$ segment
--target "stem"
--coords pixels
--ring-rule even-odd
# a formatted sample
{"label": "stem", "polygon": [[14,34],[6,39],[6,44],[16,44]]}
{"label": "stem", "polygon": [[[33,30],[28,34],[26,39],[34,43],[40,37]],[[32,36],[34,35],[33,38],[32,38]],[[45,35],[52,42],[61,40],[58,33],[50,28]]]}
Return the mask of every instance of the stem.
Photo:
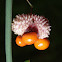
{"label": "stem", "polygon": [[32,9],[33,7],[33,5],[28,1],[30,0],[26,0],[31,7]]}
{"label": "stem", "polygon": [[11,26],[12,14],[12,0],[6,0],[6,8],[5,19],[6,23],[5,21],[5,44],[6,56],[6,62],[12,62],[12,53],[11,40]]}

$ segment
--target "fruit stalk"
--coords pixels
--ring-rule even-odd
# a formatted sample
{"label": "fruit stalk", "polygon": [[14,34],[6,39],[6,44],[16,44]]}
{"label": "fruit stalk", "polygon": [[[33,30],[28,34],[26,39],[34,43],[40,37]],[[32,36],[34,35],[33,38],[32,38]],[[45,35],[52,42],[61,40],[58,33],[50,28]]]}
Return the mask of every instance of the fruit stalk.
{"label": "fruit stalk", "polygon": [[33,5],[28,1],[30,0],[26,0],[30,6],[32,9],[33,7]]}

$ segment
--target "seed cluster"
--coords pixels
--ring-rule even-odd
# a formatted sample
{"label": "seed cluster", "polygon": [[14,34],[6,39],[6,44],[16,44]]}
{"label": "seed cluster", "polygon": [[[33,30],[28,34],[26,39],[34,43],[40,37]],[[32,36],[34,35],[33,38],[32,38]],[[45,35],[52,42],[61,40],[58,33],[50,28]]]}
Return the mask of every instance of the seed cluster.
{"label": "seed cluster", "polygon": [[49,24],[48,18],[47,20],[44,16],[41,16],[37,15],[39,16],[32,14],[33,15],[26,14],[22,14],[20,15],[16,15],[16,18],[13,19],[12,28],[12,32],[13,30],[14,34],[21,35],[22,36],[26,31],[30,31],[28,29],[29,25],[31,29],[32,27],[33,29],[31,30],[35,29],[33,27],[36,27],[38,31],[37,34],[38,34],[38,38],[41,39],[49,37],[51,29],[50,28],[51,26]]}

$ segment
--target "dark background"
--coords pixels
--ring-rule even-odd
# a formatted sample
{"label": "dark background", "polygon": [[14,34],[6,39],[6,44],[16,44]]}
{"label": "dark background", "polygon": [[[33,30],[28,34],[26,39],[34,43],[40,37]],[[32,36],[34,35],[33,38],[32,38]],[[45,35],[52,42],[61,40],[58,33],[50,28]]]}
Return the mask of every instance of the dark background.
{"label": "dark background", "polygon": [[[15,42],[16,34],[15,36],[12,31],[12,47],[13,52],[12,50],[13,55],[12,53],[13,57],[13,62],[23,62],[28,59],[32,60],[30,61],[33,62],[62,62],[62,38],[61,40],[62,36],[62,0],[30,0],[30,1],[33,5],[34,6],[33,11],[33,13],[40,15],[42,15],[49,19],[50,24],[52,27],[51,26],[52,31],[51,29],[51,34],[49,38],[50,42],[50,47],[47,49],[43,51],[38,51],[40,50],[35,49],[33,45],[24,47],[23,48],[19,47],[15,44]],[[0,58],[1,56],[0,60],[2,60],[0,62],[5,62],[5,0],[0,0]],[[24,13],[26,14],[30,13],[30,7],[26,1],[27,0],[13,0],[13,8],[12,17],[13,17],[12,20],[17,14],[21,14]]]}

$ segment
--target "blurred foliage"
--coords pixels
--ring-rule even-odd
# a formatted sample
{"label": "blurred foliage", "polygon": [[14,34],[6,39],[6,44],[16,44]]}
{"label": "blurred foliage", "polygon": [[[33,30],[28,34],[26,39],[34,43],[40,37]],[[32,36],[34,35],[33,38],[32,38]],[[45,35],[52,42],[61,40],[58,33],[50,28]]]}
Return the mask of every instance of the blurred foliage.
{"label": "blurred foliage", "polygon": [[[47,17],[49,21],[51,26],[53,27],[51,27],[52,31],[51,29],[51,34],[49,38],[50,42],[50,47],[47,49],[43,51],[39,51],[35,49],[33,45],[29,46],[28,46],[21,48],[15,44],[15,39],[17,35],[14,35],[13,31],[12,34],[12,43],[13,57],[13,62],[24,62],[26,60],[30,59],[31,61],[32,62],[62,62],[62,0],[30,0],[30,1],[34,7],[33,10],[32,14],[33,12],[33,14],[42,15],[46,17],[46,19]],[[1,37],[0,35],[1,40],[0,45],[1,51],[1,56],[2,54],[1,58],[1,61],[0,62],[5,62],[5,53],[4,48],[5,50],[4,44],[5,44],[4,40],[5,32],[4,34],[5,28],[4,29],[5,25],[5,0],[0,0],[0,10],[1,8],[0,13],[0,18],[1,16],[0,24],[1,28],[0,32],[1,34],[0,33]],[[14,18],[17,14],[22,14],[22,13],[26,14],[30,13],[30,9],[31,11],[30,7],[26,1],[27,0],[13,0],[13,10],[12,15],[13,13],[12,17]]]}
{"label": "blurred foliage", "polygon": [[23,62],[30,62],[30,60],[26,60]]}

